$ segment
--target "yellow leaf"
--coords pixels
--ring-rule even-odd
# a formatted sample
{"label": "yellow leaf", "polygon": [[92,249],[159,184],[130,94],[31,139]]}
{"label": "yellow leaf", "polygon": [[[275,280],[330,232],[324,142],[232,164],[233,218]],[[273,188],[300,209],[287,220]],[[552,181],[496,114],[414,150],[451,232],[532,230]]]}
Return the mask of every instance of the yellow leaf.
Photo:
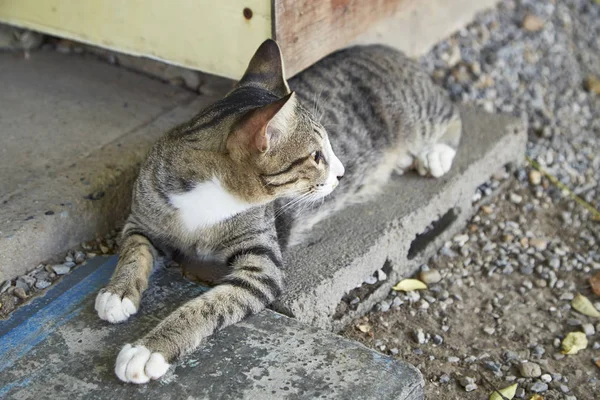
{"label": "yellow leaf", "polygon": [[577,354],[581,350],[585,349],[588,345],[588,341],[585,333],[581,332],[570,332],[565,338],[562,343],[562,354]]}
{"label": "yellow leaf", "polygon": [[538,394],[534,394],[529,400],[544,400],[542,396]]}
{"label": "yellow leaf", "polygon": [[489,400],[504,400],[504,398],[510,400],[514,398],[518,385],[519,384],[514,384],[494,392],[490,395]]}
{"label": "yellow leaf", "polygon": [[421,281],[416,279],[404,279],[396,284],[392,289],[392,290],[399,291],[403,291],[408,292],[416,290],[425,290],[427,289],[427,285]]}
{"label": "yellow leaf", "polygon": [[571,304],[574,309],[579,312],[583,314],[591,317],[600,318],[600,313],[594,306],[589,299],[579,293],[578,293],[572,301]]}

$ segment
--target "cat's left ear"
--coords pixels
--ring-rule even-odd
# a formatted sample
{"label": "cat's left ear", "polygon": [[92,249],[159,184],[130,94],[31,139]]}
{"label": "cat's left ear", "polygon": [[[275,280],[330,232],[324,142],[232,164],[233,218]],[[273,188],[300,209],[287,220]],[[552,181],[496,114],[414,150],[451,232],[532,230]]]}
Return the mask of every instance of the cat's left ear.
{"label": "cat's left ear", "polygon": [[257,50],[250,62],[245,73],[239,82],[237,86],[255,86],[267,89],[278,96],[282,97],[291,93],[290,89],[285,78],[285,72],[283,59],[281,51],[277,43],[273,40],[267,39]]}
{"label": "cat's left ear", "polygon": [[227,143],[227,148],[231,150],[242,148],[245,152],[256,153],[263,153],[267,152],[274,142],[291,129],[294,119],[294,115],[296,108],[297,100],[294,92],[290,92],[289,94],[278,100],[272,103],[253,110],[249,112],[242,118],[228,138]]}

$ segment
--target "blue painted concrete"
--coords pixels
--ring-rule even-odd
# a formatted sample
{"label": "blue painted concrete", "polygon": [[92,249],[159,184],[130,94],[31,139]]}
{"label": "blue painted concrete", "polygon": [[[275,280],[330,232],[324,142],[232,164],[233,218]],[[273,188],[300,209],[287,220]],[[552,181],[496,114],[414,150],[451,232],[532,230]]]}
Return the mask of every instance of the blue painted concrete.
{"label": "blue painted concrete", "polygon": [[79,314],[82,308],[81,304],[86,297],[102,288],[113,273],[117,260],[115,256],[107,259],[103,257],[95,259],[77,269],[73,273],[68,275],[60,282],[48,290],[43,297],[35,299],[29,304],[19,309],[7,321],[0,321],[0,373],[5,369],[11,367],[14,363],[34,347],[45,339],[58,328]]}

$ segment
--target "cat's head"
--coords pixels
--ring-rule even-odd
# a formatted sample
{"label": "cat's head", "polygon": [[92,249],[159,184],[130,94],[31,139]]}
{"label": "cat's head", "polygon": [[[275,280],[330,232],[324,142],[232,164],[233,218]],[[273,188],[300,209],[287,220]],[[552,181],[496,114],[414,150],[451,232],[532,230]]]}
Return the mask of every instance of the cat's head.
{"label": "cat's head", "polygon": [[267,40],[258,48],[242,78],[229,96],[248,97],[249,101],[260,101],[261,105],[242,114],[231,127],[226,143],[227,152],[232,161],[233,168],[237,168],[239,173],[247,177],[243,185],[254,185],[245,188],[247,193],[252,193],[262,202],[284,197],[302,197],[308,199],[316,199],[326,196],[334,190],[344,174],[344,167],[333,151],[325,129],[307,109],[301,105],[297,95],[291,91],[286,81],[281,51],[275,41]]}

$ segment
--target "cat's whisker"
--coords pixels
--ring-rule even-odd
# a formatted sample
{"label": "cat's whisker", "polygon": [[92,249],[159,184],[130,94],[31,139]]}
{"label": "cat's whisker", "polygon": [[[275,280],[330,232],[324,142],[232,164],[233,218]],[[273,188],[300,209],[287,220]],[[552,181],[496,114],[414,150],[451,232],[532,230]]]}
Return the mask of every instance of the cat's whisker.
{"label": "cat's whisker", "polygon": [[280,208],[276,214],[276,218],[282,214],[290,208],[302,202],[310,193],[309,191],[308,193],[304,193],[298,197],[295,198],[291,200]]}

